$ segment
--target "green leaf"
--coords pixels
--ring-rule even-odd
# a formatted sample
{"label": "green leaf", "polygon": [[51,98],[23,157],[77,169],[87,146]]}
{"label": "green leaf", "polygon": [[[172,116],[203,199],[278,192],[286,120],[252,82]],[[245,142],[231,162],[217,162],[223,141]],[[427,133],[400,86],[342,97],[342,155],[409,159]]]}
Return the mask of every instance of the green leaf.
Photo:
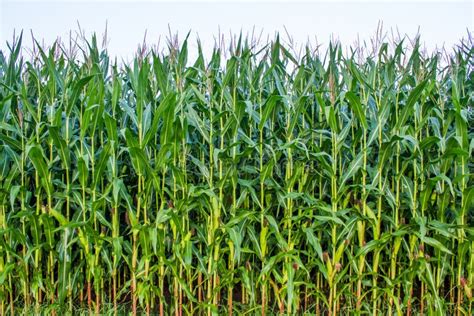
{"label": "green leaf", "polygon": [[418,101],[422,94],[427,84],[427,80],[424,80],[410,92],[401,114],[397,122],[397,129],[399,129],[403,126],[410,116],[413,116],[414,112],[414,104]]}
{"label": "green leaf", "polygon": [[351,91],[347,91],[345,95],[346,99],[348,99],[349,103],[350,104],[353,111],[357,117],[363,128],[367,129],[368,127],[365,114],[360,101],[356,94]]}
{"label": "green leaf", "polygon": [[261,131],[268,120],[274,109],[276,104],[280,99],[281,101],[281,97],[277,95],[271,95],[264,104],[263,107],[262,113],[258,127],[260,131]]}
{"label": "green leaf", "polygon": [[363,160],[364,156],[363,151],[361,151],[350,164],[347,169],[343,172],[342,179],[340,182],[339,187],[339,192],[342,192],[342,188],[343,189],[346,182],[357,173],[357,171],[361,168],[363,164]]}
{"label": "green leaf", "polygon": [[82,91],[89,81],[96,76],[97,76],[97,74],[93,74],[82,78],[74,82],[74,85],[73,85],[71,97],[69,98],[66,110],[66,115],[68,118],[71,114],[73,107],[78,99]]}
{"label": "green leaf", "polygon": [[55,146],[59,152],[59,154],[61,158],[63,166],[64,169],[69,170],[71,165],[69,148],[68,147],[64,139],[61,138],[59,134],[59,128],[55,126],[49,126],[49,133],[52,139]]}
{"label": "green leaf", "polygon": [[38,145],[34,145],[27,147],[28,156],[33,164],[35,169],[38,173],[39,179],[46,192],[48,196],[52,195],[53,188],[49,176],[49,172],[44,154],[40,146]]}
{"label": "green leaf", "polygon": [[104,147],[101,152],[98,162],[96,165],[94,177],[94,186],[98,185],[100,180],[103,179],[103,173],[106,167],[109,157],[110,159],[111,144],[109,141]]}

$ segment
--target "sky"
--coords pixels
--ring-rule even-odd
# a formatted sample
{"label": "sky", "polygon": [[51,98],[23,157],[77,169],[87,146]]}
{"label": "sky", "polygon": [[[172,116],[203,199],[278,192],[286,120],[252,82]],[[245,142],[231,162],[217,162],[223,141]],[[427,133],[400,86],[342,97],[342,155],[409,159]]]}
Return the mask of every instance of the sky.
{"label": "sky", "polygon": [[191,49],[196,47],[194,38],[198,35],[206,50],[211,50],[219,32],[228,37],[229,33],[250,33],[261,34],[263,39],[272,38],[278,31],[284,39],[289,32],[297,46],[308,41],[312,44],[328,44],[331,38],[339,39],[343,45],[351,45],[357,40],[369,42],[376,32],[378,24],[383,22],[383,30],[389,34],[393,31],[413,37],[419,31],[426,48],[430,50],[444,46],[449,49],[470,32],[474,34],[474,12],[473,1],[370,1],[304,1],[298,2],[262,0],[258,2],[248,1],[178,1],[170,2],[157,0],[139,1],[80,1],[0,0],[0,49],[6,50],[6,40],[11,42],[14,32],[18,33],[22,30],[27,34],[26,47],[31,46],[31,31],[36,39],[49,45],[58,37],[68,39],[71,30],[73,35],[79,30],[78,23],[87,36],[95,32],[100,36],[107,27],[109,53],[120,58],[127,59],[134,55],[138,45],[142,43],[145,35],[148,46],[165,43],[170,29],[173,34],[177,32],[181,40],[191,31]]}

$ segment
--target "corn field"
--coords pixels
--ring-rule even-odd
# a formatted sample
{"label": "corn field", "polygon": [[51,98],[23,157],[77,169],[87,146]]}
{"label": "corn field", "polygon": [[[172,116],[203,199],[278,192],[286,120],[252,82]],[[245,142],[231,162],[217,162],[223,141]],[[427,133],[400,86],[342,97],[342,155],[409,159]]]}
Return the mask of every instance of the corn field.
{"label": "corn field", "polygon": [[65,313],[69,314],[240,315],[309,314],[326,315],[352,314],[393,315],[472,315],[474,276],[474,52],[473,40],[463,41],[447,55],[423,52],[419,40],[375,43],[371,49],[353,48],[345,52],[340,43],[331,43],[325,51],[304,47],[299,54],[277,36],[263,46],[241,36],[225,47],[218,46],[206,57],[199,41],[192,61],[187,37],[181,44],[170,39],[164,51],[141,48],[130,63],[116,62],[94,37],[72,54],[59,42],[44,50],[37,42],[31,58],[24,58],[21,35],[0,54],[0,315]]}

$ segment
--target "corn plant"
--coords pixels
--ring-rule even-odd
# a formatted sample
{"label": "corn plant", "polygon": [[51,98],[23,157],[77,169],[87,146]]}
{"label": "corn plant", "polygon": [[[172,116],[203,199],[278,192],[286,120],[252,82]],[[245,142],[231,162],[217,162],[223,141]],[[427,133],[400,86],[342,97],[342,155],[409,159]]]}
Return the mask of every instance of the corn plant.
{"label": "corn plant", "polygon": [[199,314],[350,314],[472,314],[474,278],[474,52],[472,39],[464,40],[448,54],[423,52],[419,38],[385,42],[376,37],[372,48],[352,47],[344,54],[342,45],[333,41],[324,52],[308,45],[298,52],[278,36],[268,44],[241,35],[232,39],[227,47],[220,42],[207,57],[198,40],[196,54],[189,54],[188,42],[170,38],[164,51],[142,47],[130,63],[114,61],[94,36],[70,49],[58,41],[47,49],[34,41],[32,56],[24,57],[21,35],[0,56],[0,314],[26,313]]}

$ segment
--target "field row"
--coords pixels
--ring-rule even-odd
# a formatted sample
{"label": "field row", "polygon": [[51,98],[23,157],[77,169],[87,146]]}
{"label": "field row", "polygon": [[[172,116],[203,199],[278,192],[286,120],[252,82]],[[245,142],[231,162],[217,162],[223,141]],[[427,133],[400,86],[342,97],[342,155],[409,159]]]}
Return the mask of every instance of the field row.
{"label": "field row", "polygon": [[474,80],[472,43],[461,42],[446,62],[441,55],[422,53],[418,42],[377,43],[372,55],[354,47],[351,55],[343,54],[340,44],[331,44],[326,52],[315,52],[307,48],[301,57],[277,38],[258,50],[249,39],[238,39],[228,48],[216,48],[208,60],[199,47],[197,60],[188,60],[187,40],[179,46],[170,41],[166,55],[142,50],[129,65],[117,65],[93,38],[73,56],[57,44],[47,50],[36,47],[37,56],[26,62],[21,53],[21,37],[0,60],[0,313],[76,313],[219,314],[393,314],[472,315],[474,276],[474,161]]}

